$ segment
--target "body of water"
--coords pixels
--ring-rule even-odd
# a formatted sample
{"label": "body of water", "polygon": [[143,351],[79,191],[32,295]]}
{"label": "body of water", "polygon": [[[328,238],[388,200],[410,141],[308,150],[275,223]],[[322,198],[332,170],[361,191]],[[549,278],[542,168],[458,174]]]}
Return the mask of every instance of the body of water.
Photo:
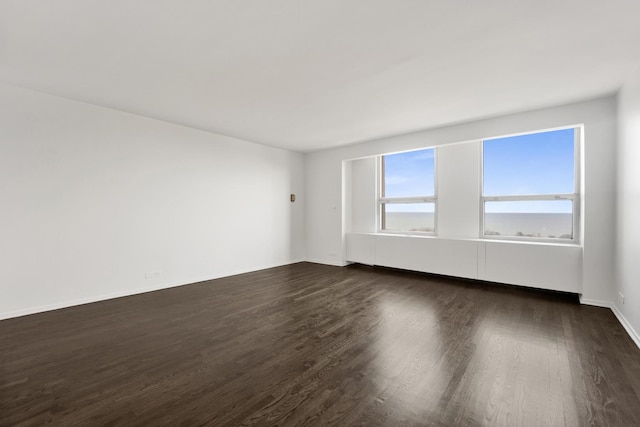
{"label": "body of water", "polygon": [[[524,236],[550,238],[571,238],[573,231],[573,225],[572,214],[568,213],[486,213],[485,218],[486,224],[485,231],[486,235],[507,236]],[[434,231],[434,213],[404,212],[388,212],[386,218],[386,229],[392,231]]]}

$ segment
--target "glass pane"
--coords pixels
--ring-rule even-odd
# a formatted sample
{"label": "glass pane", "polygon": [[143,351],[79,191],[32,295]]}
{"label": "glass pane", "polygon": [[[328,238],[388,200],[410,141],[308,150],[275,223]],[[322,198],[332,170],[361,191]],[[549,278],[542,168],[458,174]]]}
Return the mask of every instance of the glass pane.
{"label": "glass pane", "polygon": [[384,230],[397,231],[411,231],[434,232],[435,228],[435,203],[388,203],[383,205],[384,215]]}
{"label": "glass pane", "polygon": [[485,202],[485,236],[527,237],[542,238],[556,238],[569,239],[573,238],[573,202],[569,200],[556,200],[552,201],[497,201]]}
{"label": "glass pane", "polygon": [[435,162],[435,150],[433,148],[422,150],[389,155],[384,155],[384,193],[383,197],[398,197],[431,196],[435,194],[434,174]]}
{"label": "glass pane", "polygon": [[484,171],[483,182],[484,188],[482,193],[486,196],[549,194],[567,194],[575,192],[574,157],[574,137],[575,129],[561,130],[496,139],[485,140],[483,144],[483,153]]}

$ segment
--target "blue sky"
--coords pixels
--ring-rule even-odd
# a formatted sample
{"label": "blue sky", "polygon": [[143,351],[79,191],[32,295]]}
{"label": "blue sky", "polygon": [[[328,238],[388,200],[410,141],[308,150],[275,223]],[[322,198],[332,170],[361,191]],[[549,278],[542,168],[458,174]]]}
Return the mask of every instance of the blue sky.
{"label": "blue sky", "polygon": [[[434,172],[435,164],[434,148],[409,152],[385,156],[385,197],[393,197],[433,196],[435,192]],[[426,204],[422,203],[418,204],[388,204],[386,208],[388,212],[434,212],[434,204],[430,203]]]}
{"label": "blue sky", "polygon": [[[573,193],[575,189],[574,178],[574,128],[547,132],[486,140],[483,145],[484,159],[484,196]],[[434,180],[434,149],[421,150],[385,156],[385,197],[433,196],[435,191]],[[508,202],[492,203],[487,205],[487,212],[571,212],[571,203],[564,201],[538,202]],[[429,206],[411,205],[393,206],[393,211],[432,211]],[[459,173],[467,173],[463,169]]]}
{"label": "blue sky", "polygon": [[402,197],[425,196],[432,196],[435,194],[434,175],[435,160],[434,159],[434,148],[409,152],[385,156],[385,197]]}
{"label": "blue sky", "polygon": [[485,140],[483,145],[484,157],[484,196],[574,193],[574,128],[555,131],[496,139]]}
{"label": "blue sky", "polygon": [[[485,196],[575,193],[574,144],[574,128],[554,131],[495,139],[484,140],[483,151],[484,187],[483,191]],[[500,202],[487,204],[486,212],[527,212],[536,213],[541,212],[568,213],[572,212],[572,203],[565,201],[530,201],[526,202]]]}

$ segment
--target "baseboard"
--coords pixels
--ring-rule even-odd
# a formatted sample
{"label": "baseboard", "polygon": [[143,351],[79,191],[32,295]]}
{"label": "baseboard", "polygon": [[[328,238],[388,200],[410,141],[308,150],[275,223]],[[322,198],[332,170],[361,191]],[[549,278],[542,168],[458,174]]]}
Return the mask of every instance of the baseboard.
{"label": "baseboard", "polygon": [[613,304],[611,302],[598,300],[584,299],[580,295],[580,303],[584,305],[588,305],[593,306],[607,308],[612,308]]}
{"label": "baseboard", "polygon": [[313,263],[318,264],[328,265],[340,267],[344,267],[344,266],[348,265],[348,263],[343,261],[331,261],[327,260],[311,259],[306,259],[305,262]]}
{"label": "baseboard", "polygon": [[186,284],[195,283],[211,279],[204,278],[199,280],[188,281],[177,283],[168,283],[145,287],[136,288],[124,291],[108,293],[84,298],[64,301],[57,303],[40,306],[32,307],[20,310],[3,313],[0,314],[0,320],[2,320],[30,315],[76,306],[102,301],[141,294],[169,288],[181,286]]}
{"label": "baseboard", "polygon": [[637,346],[640,348],[640,334],[637,333],[628,321],[614,303],[605,301],[594,300],[584,299],[580,298],[580,302],[585,305],[595,306],[600,307],[607,308],[611,309],[614,314],[627,333]]}
{"label": "baseboard", "polygon": [[628,334],[638,347],[640,349],[640,335],[631,325],[619,309],[612,303],[611,309]]}
{"label": "baseboard", "polygon": [[81,305],[118,298],[182,286],[236,275],[248,273],[265,269],[288,265],[306,261],[302,259],[295,259],[287,262],[247,269],[225,272],[221,274],[211,275],[204,277],[193,277],[174,282],[171,282],[136,288],[123,291],[104,294],[73,300],[19,310],[2,313],[0,313],[0,320],[13,318],[50,311]]}

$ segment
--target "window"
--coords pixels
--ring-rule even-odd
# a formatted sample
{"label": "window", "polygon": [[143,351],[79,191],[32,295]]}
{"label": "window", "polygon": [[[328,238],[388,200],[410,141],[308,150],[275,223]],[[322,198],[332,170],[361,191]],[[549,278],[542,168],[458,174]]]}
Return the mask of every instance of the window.
{"label": "window", "polygon": [[578,148],[579,128],[572,128],[487,140],[483,141],[482,233],[484,237],[496,238],[577,240],[577,223],[579,205],[578,184]]}
{"label": "window", "polygon": [[380,226],[380,231],[435,233],[436,219],[435,151],[434,148],[382,156],[380,160],[380,178],[381,182],[379,202]]}

